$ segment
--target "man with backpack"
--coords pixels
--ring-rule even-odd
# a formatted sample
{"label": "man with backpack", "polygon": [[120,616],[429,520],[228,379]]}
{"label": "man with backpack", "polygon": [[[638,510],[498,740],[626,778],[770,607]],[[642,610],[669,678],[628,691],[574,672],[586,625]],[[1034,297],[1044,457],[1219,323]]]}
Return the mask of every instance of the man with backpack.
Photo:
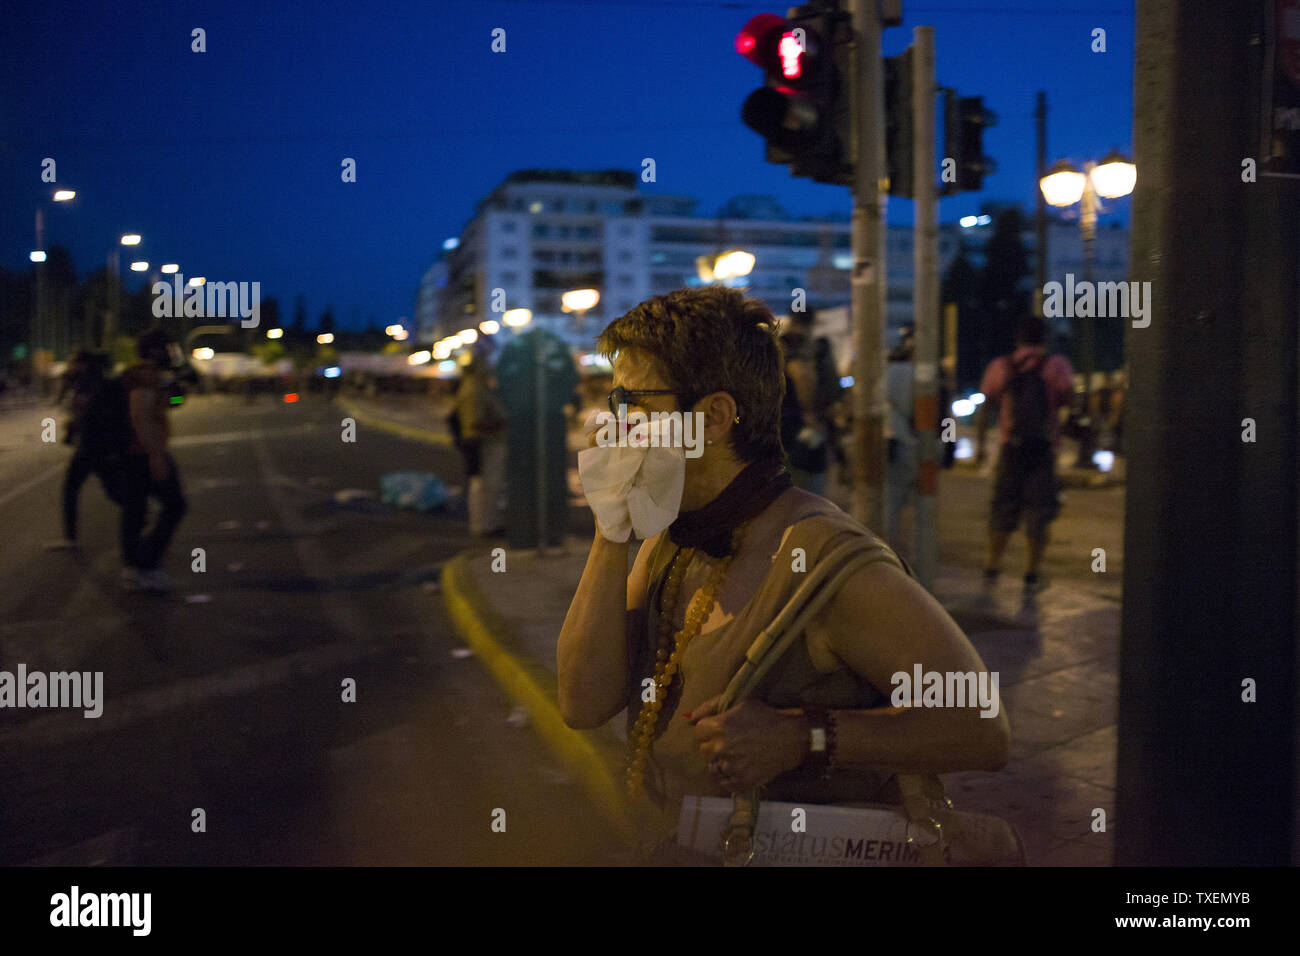
{"label": "man with backpack", "polygon": [[106,355],[81,348],[73,355],[64,374],[56,403],[61,403],[66,394],[71,393],[72,417],[63,442],[75,448],[66,473],[62,494],[64,538],[47,546],[51,550],[77,547],[78,501],[81,487],[92,474],[97,475],[105,493],[116,504],[121,504],[121,480],[123,461],[130,440],[130,429],[120,380],[107,378],[108,360]]}
{"label": "man with backpack", "polygon": [[1002,552],[1024,513],[1028,543],[1028,558],[1024,584],[1027,595],[1046,587],[1038,572],[1047,541],[1048,527],[1060,511],[1055,463],[1059,434],[1058,409],[1070,401],[1073,389],[1073,371],[1067,359],[1059,355],[1049,355],[1044,347],[1047,328],[1042,318],[1028,314],[1018,325],[1015,352],[994,359],[986,370],[980,389],[986,398],[976,413],[976,464],[984,464],[987,409],[998,406],[1000,447],[991,506],[989,549],[984,574],[987,585],[997,582]]}
{"label": "man with backpack", "polygon": [[[168,335],[161,329],[155,328],[141,333],[136,340],[140,361],[123,372],[121,378],[132,435],[125,461],[123,487],[122,546],[124,560],[123,583],[128,588],[159,592],[170,590],[170,584],[159,568],[163,554],[187,508],[175,463],[168,452],[169,424],[167,419],[168,401],[162,373],[172,367]],[[162,509],[149,533],[143,534],[148,500],[151,496],[159,499]]]}

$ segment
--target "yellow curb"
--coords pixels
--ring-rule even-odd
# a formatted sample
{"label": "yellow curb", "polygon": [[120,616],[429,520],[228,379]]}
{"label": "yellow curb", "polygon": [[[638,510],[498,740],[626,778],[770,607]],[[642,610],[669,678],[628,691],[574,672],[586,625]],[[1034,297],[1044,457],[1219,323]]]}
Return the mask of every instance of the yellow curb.
{"label": "yellow curb", "polygon": [[423,442],[448,446],[452,445],[451,436],[394,422],[361,410],[349,400],[344,398],[335,398],[336,402],[348,415],[365,424],[402,437]]}
{"label": "yellow curb", "polygon": [[[526,666],[495,639],[485,620],[493,616],[485,610],[485,602],[468,575],[468,555],[461,553],[444,565],[441,577],[443,595],[457,629],[511,698],[526,708],[538,733],[553,752],[569,765],[608,821],[629,844],[637,841],[636,831],[627,814],[627,808],[615,776],[597,748],[585,733],[569,727],[560,715],[553,690],[544,688]],[[494,622],[495,628],[504,628],[504,622]]]}

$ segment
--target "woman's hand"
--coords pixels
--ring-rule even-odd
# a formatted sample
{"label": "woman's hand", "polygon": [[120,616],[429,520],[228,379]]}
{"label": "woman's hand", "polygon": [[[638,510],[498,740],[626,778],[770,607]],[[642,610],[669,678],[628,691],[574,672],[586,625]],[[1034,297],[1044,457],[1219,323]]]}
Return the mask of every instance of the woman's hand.
{"label": "woman's hand", "polygon": [[715,714],[719,697],[712,697],[684,717],[693,725],[700,751],[727,790],[732,793],[750,790],[767,783],[781,774],[799,767],[804,761],[808,746],[807,726],[799,710],[781,711],[754,700],[746,700],[721,714]]}

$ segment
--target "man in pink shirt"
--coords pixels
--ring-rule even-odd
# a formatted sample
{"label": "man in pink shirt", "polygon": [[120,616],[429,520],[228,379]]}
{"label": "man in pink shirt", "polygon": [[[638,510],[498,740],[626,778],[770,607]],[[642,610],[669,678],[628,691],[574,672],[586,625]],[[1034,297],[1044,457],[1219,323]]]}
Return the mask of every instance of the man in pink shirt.
{"label": "man in pink shirt", "polygon": [[1028,543],[1028,561],[1024,581],[1026,593],[1035,593],[1044,587],[1038,572],[1048,536],[1048,527],[1060,511],[1055,464],[1060,429],[1058,410],[1069,402],[1073,391],[1073,370],[1064,356],[1049,355],[1045,349],[1046,325],[1041,317],[1030,315],[1022,319],[1017,330],[1017,348],[1011,355],[998,357],[987,367],[980,389],[986,398],[976,411],[977,463],[984,464],[988,408],[998,406],[1000,448],[991,507],[989,546],[984,579],[991,584],[997,580],[1002,552],[1024,513]]}

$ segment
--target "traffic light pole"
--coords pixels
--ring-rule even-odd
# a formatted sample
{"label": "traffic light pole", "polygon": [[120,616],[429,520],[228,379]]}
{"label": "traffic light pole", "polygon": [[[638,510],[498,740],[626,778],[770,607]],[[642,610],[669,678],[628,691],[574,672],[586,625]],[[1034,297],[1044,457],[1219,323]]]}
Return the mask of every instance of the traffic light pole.
{"label": "traffic light pole", "polygon": [[878,532],[883,530],[885,461],[884,446],[885,380],[884,355],[886,290],[884,228],[885,197],[881,182],[884,170],[883,101],[883,72],[880,37],[881,27],[876,0],[850,0],[853,45],[851,85],[854,207],[852,221],[853,268],[851,306],[854,341],[853,436],[851,514],[857,521]]}
{"label": "traffic light pole", "polygon": [[914,427],[918,437],[918,467],[915,510],[913,563],[921,585],[932,589],[937,569],[937,503],[940,462],[938,434],[939,409],[938,370],[940,337],[938,302],[938,241],[934,151],[934,27],[920,25],[914,29],[912,61],[914,233],[915,286],[914,291]]}

